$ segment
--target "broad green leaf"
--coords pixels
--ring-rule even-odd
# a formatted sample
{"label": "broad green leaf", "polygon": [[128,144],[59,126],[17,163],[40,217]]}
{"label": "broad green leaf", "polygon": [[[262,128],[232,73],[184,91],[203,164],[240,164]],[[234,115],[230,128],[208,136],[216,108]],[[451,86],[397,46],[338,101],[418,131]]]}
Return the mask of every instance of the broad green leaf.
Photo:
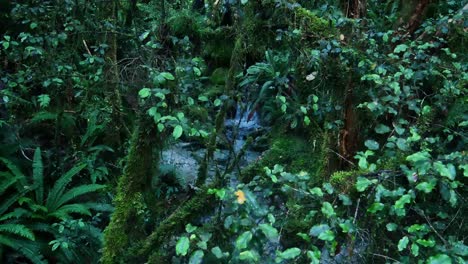
{"label": "broad green leaf", "polygon": [[377,125],[375,129],[376,133],[380,134],[384,134],[389,132],[392,130],[387,126],[382,124],[378,124],[380,125]]}
{"label": "broad green leaf", "polygon": [[197,77],[201,76],[202,72],[201,71],[198,67],[193,67],[193,70],[195,74]]}
{"label": "broad green leaf", "polygon": [[439,255],[432,256],[428,259],[427,264],[451,264],[452,262],[451,258],[448,256],[444,254],[437,254]]}
{"label": "broad green leaf", "polygon": [[365,142],[365,146],[372,150],[378,150],[379,148],[379,143],[373,140],[366,140]]}
{"label": "broad green leaf", "polygon": [[358,192],[362,192],[366,190],[372,183],[373,182],[368,179],[363,177],[358,177],[357,180],[356,184],[356,188]]}
{"label": "broad green leaf", "polygon": [[194,226],[189,223],[189,224],[186,225],[185,229],[187,233],[191,233],[195,231],[197,228],[197,226]]}
{"label": "broad green leaf", "polygon": [[381,203],[375,202],[377,203],[374,203],[369,207],[367,211],[371,213],[375,213],[379,211],[383,210],[384,206],[384,205],[385,204]]}
{"label": "broad green leaf", "polygon": [[332,241],[336,238],[335,237],[334,233],[330,230],[327,230],[323,232],[317,237],[321,240],[328,241]]}
{"label": "broad green leaf", "polygon": [[403,251],[407,246],[409,242],[409,240],[407,236],[403,237],[403,238],[399,240],[398,245],[398,251]]}
{"label": "broad green leaf", "polygon": [[180,138],[183,132],[183,129],[181,125],[177,125],[174,129],[173,134],[172,134],[174,138],[175,139],[176,139]]}
{"label": "broad green leaf", "polygon": [[404,205],[407,204],[411,202],[411,196],[408,194],[406,194],[404,195],[396,201],[394,206],[395,206],[396,209],[402,209],[406,206]]}
{"label": "broad green leaf", "polygon": [[417,244],[413,243],[411,246],[411,251],[412,255],[417,256],[419,255],[419,246]]}
{"label": "broad green leaf", "polygon": [[141,98],[146,98],[150,96],[151,94],[151,89],[147,88],[144,88],[140,90],[139,93],[138,93]]}
{"label": "broad green leaf", "polygon": [[175,78],[171,73],[167,72],[162,72],[160,75],[167,80],[175,80]]}
{"label": "broad green leaf", "polygon": [[213,254],[214,256],[215,254],[216,258],[220,259],[224,257],[222,250],[217,246],[217,247],[212,248],[211,251]]}
{"label": "broad green leaf", "polygon": [[321,225],[316,225],[311,228],[309,234],[310,232],[310,235],[317,237],[322,233],[330,229],[330,226],[326,224],[319,224]]}
{"label": "broad green leaf", "polygon": [[394,223],[389,223],[386,225],[386,229],[391,232],[391,231],[395,231],[397,229],[398,225]]}
{"label": "broad green leaf", "polygon": [[417,243],[425,247],[434,247],[435,245],[435,241],[431,239],[428,240],[424,239],[420,239],[416,240]]}
{"label": "broad green leaf", "polygon": [[309,190],[310,193],[319,197],[323,197],[324,194],[323,193],[321,189],[322,188],[316,187],[313,188]]}
{"label": "broad green leaf", "polygon": [[272,242],[277,242],[278,240],[279,235],[277,229],[272,226],[268,224],[260,224],[259,226],[262,231],[268,239]]}
{"label": "broad green leaf", "polygon": [[322,213],[328,218],[329,218],[336,215],[334,211],[333,206],[328,202],[324,202],[321,209]]}
{"label": "broad green leaf", "polygon": [[311,250],[307,251],[307,256],[311,261],[311,263],[309,264],[319,264],[320,262],[321,256],[321,252],[319,250],[309,251]]}
{"label": "broad green leaf", "polygon": [[190,246],[190,242],[188,237],[184,236],[179,239],[176,245],[176,254],[179,255],[185,256],[188,252],[189,246]]}
{"label": "broad green leaf", "polygon": [[454,180],[456,176],[456,174],[455,167],[451,164],[445,165],[441,162],[440,161],[436,161],[435,163],[434,161],[434,167],[438,173],[442,176],[449,178],[450,180]]}
{"label": "broad green leaf", "polygon": [[290,248],[280,253],[279,256],[283,259],[290,260],[288,259],[293,259],[300,255],[301,251],[300,249],[295,247],[296,248]]}
{"label": "broad green leaf", "polygon": [[236,248],[239,249],[245,249],[252,238],[252,234],[250,231],[246,231],[237,238],[236,243]]}
{"label": "broad green leaf", "polygon": [[222,101],[219,99],[215,99],[214,103],[214,107],[215,106],[217,107],[221,105]]}
{"label": "broad green leaf", "polygon": [[239,254],[239,259],[242,260],[248,260],[256,262],[259,260],[259,256],[257,252],[253,250],[247,250],[249,251],[244,251]]}
{"label": "broad green leaf", "polygon": [[202,263],[203,258],[204,256],[204,252],[201,250],[196,250],[191,256],[189,262],[189,264],[198,264]]}
{"label": "broad green leaf", "polygon": [[435,183],[424,182],[420,182],[416,187],[416,189],[425,193],[431,193],[435,186]]}
{"label": "broad green leaf", "polygon": [[396,46],[394,50],[394,53],[398,53],[406,51],[408,48],[408,46],[404,44],[399,44],[401,45]]}

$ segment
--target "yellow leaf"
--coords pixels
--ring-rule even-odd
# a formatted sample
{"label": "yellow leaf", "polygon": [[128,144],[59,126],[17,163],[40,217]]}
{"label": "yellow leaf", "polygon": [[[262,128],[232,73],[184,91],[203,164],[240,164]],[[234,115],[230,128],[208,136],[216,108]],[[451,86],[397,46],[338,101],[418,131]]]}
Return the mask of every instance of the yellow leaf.
{"label": "yellow leaf", "polygon": [[246,200],[244,192],[240,190],[239,190],[235,192],[235,194],[237,197],[237,201],[240,205],[241,204],[245,203]]}

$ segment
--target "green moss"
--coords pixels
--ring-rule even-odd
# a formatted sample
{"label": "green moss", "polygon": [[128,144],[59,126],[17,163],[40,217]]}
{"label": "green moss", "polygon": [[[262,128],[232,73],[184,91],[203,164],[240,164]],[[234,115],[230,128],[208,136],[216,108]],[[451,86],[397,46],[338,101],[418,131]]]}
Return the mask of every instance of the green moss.
{"label": "green moss", "polygon": [[210,79],[211,83],[217,85],[225,85],[227,77],[228,77],[229,69],[225,68],[218,68],[213,71],[213,72]]}
{"label": "green moss", "polygon": [[321,148],[323,141],[314,138],[307,140],[297,136],[288,135],[278,137],[273,140],[270,149],[263,154],[256,163],[253,164],[243,171],[242,176],[243,182],[248,181],[256,175],[260,175],[264,174],[263,167],[272,167],[276,164],[280,164],[285,167],[285,170],[293,173],[297,173],[301,171],[305,171],[312,175],[321,176],[325,165],[326,156]]}
{"label": "green moss", "polygon": [[213,98],[218,96],[222,94],[223,94],[224,88],[224,86],[222,85],[212,85],[214,86],[209,86],[205,92],[204,91],[203,95],[209,98]]}
{"label": "green moss", "polygon": [[362,174],[360,171],[354,170],[350,170],[352,171],[338,171],[332,174],[330,178],[330,182],[335,189],[340,193],[344,193],[349,194],[353,193],[357,177]]}
{"label": "green moss", "polygon": [[230,64],[231,56],[233,52],[235,39],[234,38],[233,29],[229,27],[221,27],[214,30],[208,29],[203,33],[202,38],[205,44],[203,48],[203,56],[207,61],[211,61],[216,66],[226,66]]}
{"label": "green moss", "polygon": [[144,194],[151,182],[151,175],[153,175],[153,164],[158,162],[158,159],[153,156],[153,148],[156,144],[153,138],[159,138],[154,136],[149,132],[137,127],[132,138],[131,145],[123,175],[120,177],[117,189],[116,199],[114,199],[115,209],[110,222],[104,232],[104,246],[102,260],[103,263],[125,263],[125,259],[128,255],[127,249],[133,244],[144,238],[145,236],[142,226],[144,226],[144,220],[143,215],[146,209]]}
{"label": "green moss", "polygon": [[314,14],[309,10],[301,7],[296,8],[294,13],[295,17],[296,26],[301,29],[302,33],[306,35],[310,35],[320,37],[324,36],[328,36],[334,34],[334,30],[333,29],[328,21],[319,17]]}
{"label": "green moss", "polygon": [[185,11],[178,12],[171,16],[167,21],[167,25],[169,25],[171,34],[180,38],[187,36],[192,39],[201,39],[204,33],[206,25],[204,24],[203,17],[199,14],[192,12],[189,10],[183,10]]}
{"label": "green moss", "polygon": [[192,105],[184,105],[182,109],[186,116],[187,116],[192,120],[199,120],[200,122],[204,122],[208,121],[209,115],[207,109],[204,107]]}
{"label": "green moss", "polygon": [[161,252],[154,250],[162,247],[167,240],[173,235],[183,231],[186,224],[194,220],[195,218],[203,213],[213,209],[216,203],[206,203],[213,197],[207,193],[208,187],[202,189],[186,202],[167,218],[159,224],[149,237],[143,243],[139,251],[139,255],[145,256],[149,256],[149,260],[148,263],[161,263],[156,261],[161,258]]}

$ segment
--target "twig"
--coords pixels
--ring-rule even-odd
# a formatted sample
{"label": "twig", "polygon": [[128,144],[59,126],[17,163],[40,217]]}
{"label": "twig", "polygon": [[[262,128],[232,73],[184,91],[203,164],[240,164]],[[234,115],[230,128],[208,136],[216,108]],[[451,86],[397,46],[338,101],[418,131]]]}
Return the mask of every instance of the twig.
{"label": "twig", "polygon": [[384,258],[390,260],[395,261],[395,263],[401,263],[401,262],[397,260],[387,256],[375,253],[372,253],[372,255]]}
{"label": "twig", "polygon": [[357,202],[357,204],[354,216],[353,223],[354,225],[355,223],[357,218],[358,210],[360,203],[360,197]]}
{"label": "twig", "polygon": [[351,165],[355,167],[356,165],[351,161],[345,158],[345,157],[329,148],[328,149],[329,151],[337,155],[345,161],[349,163]]}
{"label": "twig", "polygon": [[85,40],[84,39],[82,40],[87,52],[91,57],[92,55]]}
{"label": "twig", "polygon": [[430,227],[443,242],[446,246],[448,245],[447,241],[439,234],[432,225],[430,221],[427,216],[426,216],[422,210],[419,211],[421,211],[420,214],[422,214],[422,215],[426,220]]}

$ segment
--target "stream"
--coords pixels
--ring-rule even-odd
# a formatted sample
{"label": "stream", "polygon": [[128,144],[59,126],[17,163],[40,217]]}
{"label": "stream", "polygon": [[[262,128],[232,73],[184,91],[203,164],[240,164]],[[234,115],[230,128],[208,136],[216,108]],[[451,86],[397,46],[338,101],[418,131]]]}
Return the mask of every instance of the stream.
{"label": "stream", "polygon": [[[217,170],[224,171],[229,164],[239,153],[246,142],[247,138],[253,134],[258,134],[259,130],[263,129],[260,123],[259,118],[257,113],[252,111],[244,104],[239,103],[236,109],[236,115],[225,120],[224,137],[228,144],[219,144],[214,154],[214,158],[208,172],[208,179],[213,178]],[[184,175],[186,182],[191,185],[195,184],[200,163],[203,159],[206,152],[206,148],[202,147],[198,144],[193,144],[189,142],[180,142],[170,147],[162,152],[161,162],[160,166],[170,166],[174,168],[175,172],[180,175]],[[262,153],[247,148],[244,154],[238,164],[239,168],[243,168],[256,160]],[[231,185],[234,186],[238,183],[237,179],[236,170],[232,171]],[[230,148],[225,146],[231,146]]]}

